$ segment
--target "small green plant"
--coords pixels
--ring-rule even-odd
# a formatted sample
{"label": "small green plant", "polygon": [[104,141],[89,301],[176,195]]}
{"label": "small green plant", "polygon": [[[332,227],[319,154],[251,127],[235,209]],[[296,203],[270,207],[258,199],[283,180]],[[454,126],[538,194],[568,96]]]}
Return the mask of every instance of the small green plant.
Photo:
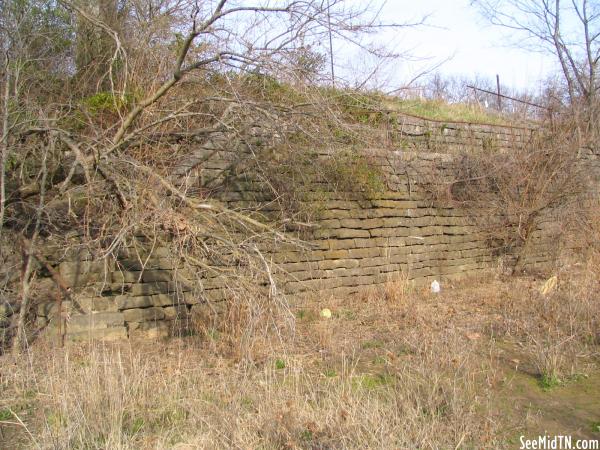
{"label": "small green plant", "polygon": [[207,337],[213,341],[218,341],[220,338],[220,334],[218,330],[214,328],[212,328],[206,331],[206,333]]}
{"label": "small green plant", "polygon": [[[166,409],[147,426],[149,428],[158,430],[168,428],[172,428],[185,421],[189,417],[189,412],[185,409],[177,406],[173,406]],[[146,429],[146,425],[143,419],[139,418],[139,419],[134,420],[133,424]],[[219,405],[221,401],[217,396],[212,396],[211,403]]]}
{"label": "small green plant", "polygon": [[587,374],[583,373],[575,373],[565,378],[567,379],[565,381],[565,382],[572,383],[578,383],[590,377]]}
{"label": "small green plant", "polygon": [[357,137],[352,131],[348,130],[343,127],[339,126],[334,126],[331,131],[332,135],[337,142],[343,144],[354,144],[358,142]]}
{"label": "small green plant", "polygon": [[[299,223],[311,223],[319,219],[326,208],[329,198],[355,198],[359,196],[368,200],[387,190],[387,180],[381,167],[360,151],[347,149],[325,156],[301,147],[292,149],[291,148],[265,149],[258,154],[254,162],[256,170],[260,178],[281,201],[281,218],[292,227]],[[309,231],[308,227],[301,227],[296,231],[305,232]]]}
{"label": "small green plant", "polygon": [[364,374],[352,381],[356,388],[360,388],[368,390],[372,390],[386,386],[394,384],[394,379],[391,375],[378,373],[380,374]]}
{"label": "small green plant", "polygon": [[600,421],[593,421],[590,427],[592,432],[596,433],[600,433]]}
{"label": "small green plant", "polygon": [[248,410],[251,410],[255,408],[255,404],[253,399],[252,398],[247,396],[243,396],[240,401],[242,407]]}
{"label": "small green plant", "polygon": [[318,314],[314,311],[309,310],[305,309],[302,309],[296,312],[296,316],[298,320],[310,322],[318,319]]}
{"label": "small green plant", "polygon": [[333,369],[325,369],[323,373],[328,378],[332,378],[336,376],[337,374],[337,372]]}
{"label": "small green plant", "polygon": [[261,97],[265,100],[271,101],[277,103],[285,103],[289,104],[299,103],[303,103],[307,100],[299,90],[295,89],[291,85],[284,83],[269,75],[258,73],[251,73],[243,77],[245,88],[256,95]]}
{"label": "small green plant", "polygon": [[275,367],[278,371],[279,370],[285,369],[286,365],[286,362],[282,359],[276,359],[275,362]]}
{"label": "small green plant", "polygon": [[542,390],[547,391],[556,387],[562,384],[561,380],[554,374],[542,374],[539,379],[538,383]]}
{"label": "small green plant", "polygon": [[426,143],[427,149],[433,150],[433,143],[432,134],[431,130],[425,130],[423,134]]}
{"label": "small green plant", "polygon": [[377,194],[385,191],[386,187],[385,178],[380,168],[371,163],[366,156],[354,151],[343,151],[323,162],[323,178],[331,187],[334,191],[343,193],[354,192],[358,192],[363,193],[366,198],[372,198]]}
{"label": "small green plant", "polygon": [[364,341],[361,345],[361,348],[365,350],[370,349],[378,349],[383,347],[385,343],[381,340],[366,340],[368,341]]}
{"label": "small green plant", "polygon": [[67,425],[67,421],[65,417],[59,412],[55,412],[51,411],[46,413],[46,423],[51,429],[56,430],[63,428]]}
{"label": "small green plant", "polygon": [[0,421],[6,421],[12,418],[13,416],[13,414],[10,409],[6,408],[2,409],[0,409]]}
{"label": "small green plant", "polygon": [[89,111],[95,114],[103,112],[116,112],[131,105],[133,101],[133,96],[130,94],[119,95],[109,92],[99,92],[82,100],[82,102]]}
{"label": "small green plant", "polygon": [[129,427],[128,431],[130,435],[134,435],[140,432],[144,428],[144,424],[145,422],[143,418],[136,418]]}
{"label": "small green plant", "polygon": [[381,365],[389,363],[388,362],[386,358],[382,356],[377,356],[373,359],[373,363],[377,365]]}
{"label": "small green plant", "polygon": [[58,119],[58,126],[66,130],[75,131],[81,130],[85,128],[87,121],[85,114],[81,110],[73,109]]}
{"label": "small green plant", "polygon": [[300,434],[300,440],[309,443],[307,442],[311,442],[314,438],[313,432],[307,429],[304,429]]}
{"label": "small green plant", "polygon": [[5,172],[10,172],[17,168],[18,164],[18,160],[16,155],[12,154],[9,153],[7,156],[5,166]]}
{"label": "small green plant", "polygon": [[352,320],[356,319],[356,314],[353,310],[349,309],[344,309],[340,311],[339,316],[344,319],[348,320]]}

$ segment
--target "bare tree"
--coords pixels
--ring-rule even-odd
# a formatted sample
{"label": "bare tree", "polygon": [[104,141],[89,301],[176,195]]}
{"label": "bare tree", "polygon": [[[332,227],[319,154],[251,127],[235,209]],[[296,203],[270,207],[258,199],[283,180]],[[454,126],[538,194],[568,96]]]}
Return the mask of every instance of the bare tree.
{"label": "bare tree", "polygon": [[555,55],[559,64],[571,104],[576,103],[578,99],[582,99],[590,107],[598,96],[599,83],[598,74],[598,63],[600,59],[600,5],[597,1],[583,0],[473,0],[472,2],[493,24],[505,27],[517,32],[526,39],[519,41],[519,45],[529,44],[533,49],[546,51]]}
{"label": "bare tree", "polygon": [[[287,0],[283,1],[101,0],[89,2],[74,0],[10,0],[0,6],[0,39],[6,56],[2,78],[3,106],[2,154],[4,175],[0,229],[24,237],[12,241],[22,247],[23,263],[18,297],[21,313],[15,322],[16,350],[25,342],[25,316],[33,294],[37,263],[36,247],[50,237],[65,251],[74,244],[65,237],[72,230],[97,258],[114,259],[121,247],[142,235],[157,239],[167,231],[178,236],[173,248],[207,270],[215,270],[201,258],[213,249],[215,255],[226,253],[237,259],[256,260],[259,253],[236,233],[250,233],[253,239],[286,239],[276,224],[257,221],[256,214],[230,210],[211,198],[209,189],[201,195],[171,177],[175,162],[184,159],[179,153],[182,143],[210,144],[213,136],[221,138],[220,146],[254,155],[265,146],[253,138],[257,128],[264,129],[271,147],[289,145],[287,134],[324,137],[323,119],[338,121],[337,104],[325,102],[327,74],[323,72],[322,44],[330,35],[384,58],[390,54],[369,47],[364,39],[381,27],[404,25],[381,23],[370,8],[341,0]],[[231,166],[214,176],[219,180],[225,179]],[[254,267],[265,270],[260,257]],[[190,170],[203,161],[191,161]],[[319,120],[303,120],[311,115]]]}

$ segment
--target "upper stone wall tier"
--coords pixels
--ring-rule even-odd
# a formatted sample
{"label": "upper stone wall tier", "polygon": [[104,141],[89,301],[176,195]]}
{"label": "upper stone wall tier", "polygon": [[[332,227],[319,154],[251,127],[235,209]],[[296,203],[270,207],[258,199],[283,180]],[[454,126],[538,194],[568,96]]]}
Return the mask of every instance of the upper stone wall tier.
{"label": "upper stone wall tier", "polygon": [[[538,133],[538,129],[534,127],[526,127],[432,120],[389,111],[382,123],[384,137],[383,141],[390,152],[397,151],[408,153],[415,151],[449,155],[461,151],[518,151]],[[247,145],[236,146],[224,132],[214,133],[207,141],[192,143],[188,151],[174,161],[170,177],[174,183],[199,189],[213,186],[221,181],[224,173],[237,167],[246,160],[251,153]],[[271,142],[273,137],[259,134],[255,137],[256,143]],[[310,149],[309,151],[329,153],[331,149]]]}
{"label": "upper stone wall tier", "polygon": [[395,142],[399,142],[402,146],[408,149],[425,149],[438,151],[446,153],[464,149],[501,150],[515,150],[523,147],[523,145],[530,141],[537,131],[536,127],[524,127],[516,126],[483,124],[434,120],[416,117],[408,115],[398,114],[390,127]]}

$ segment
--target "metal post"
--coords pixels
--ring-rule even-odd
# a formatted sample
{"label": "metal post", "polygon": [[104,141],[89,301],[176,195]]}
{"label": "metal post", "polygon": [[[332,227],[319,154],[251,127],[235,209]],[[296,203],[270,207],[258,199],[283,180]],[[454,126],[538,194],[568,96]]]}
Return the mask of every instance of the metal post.
{"label": "metal post", "polygon": [[335,87],[334,60],[333,52],[332,31],[331,27],[330,4],[330,0],[327,0],[327,13],[328,27],[330,54],[330,61],[331,77],[332,87]]}
{"label": "metal post", "polygon": [[497,73],[496,77],[497,85],[497,99],[498,111],[501,111],[502,109],[501,95],[500,88],[500,83],[499,76]]}

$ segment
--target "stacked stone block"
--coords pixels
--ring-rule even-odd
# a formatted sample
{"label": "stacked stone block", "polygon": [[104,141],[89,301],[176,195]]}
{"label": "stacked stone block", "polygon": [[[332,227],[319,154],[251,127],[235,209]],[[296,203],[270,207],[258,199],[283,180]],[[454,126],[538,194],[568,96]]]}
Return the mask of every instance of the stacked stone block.
{"label": "stacked stone block", "polygon": [[[422,281],[437,279],[442,281],[486,270],[499,264],[497,255],[477,224],[486,211],[470,211],[448,204],[439,204],[428,197],[425,187],[431,177],[447,177],[453,165],[452,149],[467,146],[487,150],[490,142],[506,151],[516,151],[533,133],[528,129],[428,122],[408,117],[398,123],[395,131],[412,150],[369,149],[364,152],[386,178],[386,188],[380,192],[329,192],[317,220],[306,230],[289,232],[305,241],[302,247],[291,244],[266,247],[261,249],[273,266],[273,273],[280,291],[294,296],[321,290],[325,295],[344,295],[399,279]],[[210,321],[219,313],[228,297],[231,280],[223,276],[206,276],[200,281],[163,247],[141,255],[132,249],[113,262],[95,262],[85,255],[60,262],[58,272],[72,289],[72,301],[66,300],[61,308],[62,322],[58,320],[57,303],[39,305],[38,323],[50,323],[50,329],[65,328],[67,338],[73,340],[139,338],[155,338],[186,331],[195,317]],[[278,212],[272,196],[249,172],[231,181],[228,188],[218,194],[216,199],[232,209],[252,211],[258,209],[267,216]],[[201,184],[242,156],[206,144],[180,163],[174,178]],[[543,226],[534,233],[526,265],[542,267],[552,264],[554,255],[552,226]],[[212,157],[210,164],[197,164],[210,153]],[[446,152],[430,151],[433,144]],[[324,186],[314,186],[315,191],[324,190]],[[330,157],[326,152],[320,158]]]}

